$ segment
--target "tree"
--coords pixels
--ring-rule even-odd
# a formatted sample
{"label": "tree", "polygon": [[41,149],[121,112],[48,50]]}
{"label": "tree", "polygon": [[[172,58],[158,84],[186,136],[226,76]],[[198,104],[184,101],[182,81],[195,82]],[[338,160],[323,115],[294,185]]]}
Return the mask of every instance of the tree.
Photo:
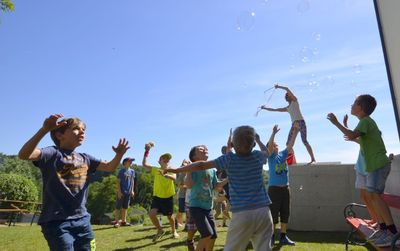
{"label": "tree", "polygon": [[[38,201],[38,192],[36,187],[34,183],[29,179],[20,175],[11,173],[10,174],[4,173],[0,173],[0,198],[10,200],[33,201],[35,202]],[[26,208],[32,205],[21,205],[21,208]],[[2,207],[8,207],[11,205],[6,205],[6,203],[2,203]]]}
{"label": "tree", "polygon": [[13,11],[14,9],[14,3],[10,0],[0,0],[0,9],[5,12]]}

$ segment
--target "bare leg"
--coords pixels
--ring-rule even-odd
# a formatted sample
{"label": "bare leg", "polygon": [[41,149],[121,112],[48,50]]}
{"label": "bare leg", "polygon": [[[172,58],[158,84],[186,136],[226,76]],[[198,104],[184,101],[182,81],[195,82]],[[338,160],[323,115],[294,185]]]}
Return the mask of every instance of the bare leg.
{"label": "bare leg", "polygon": [[309,164],[314,163],[316,162],[313,152],[311,145],[308,143],[306,144],[305,145],[305,146],[311,158],[311,162],[310,160]]}
{"label": "bare leg", "polygon": [[154,226],[159,230],[157,231],[161,231],[162,229],[160,225],[159,221],[157,217],[158,209],[156,208],[152,208],[154,209],[151,209],[149,213],[149,217]]}

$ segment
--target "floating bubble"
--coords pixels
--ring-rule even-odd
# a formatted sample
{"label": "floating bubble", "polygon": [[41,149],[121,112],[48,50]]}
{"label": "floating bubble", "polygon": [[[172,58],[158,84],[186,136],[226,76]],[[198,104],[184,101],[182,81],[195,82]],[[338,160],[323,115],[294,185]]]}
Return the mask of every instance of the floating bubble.
{"label": "floating bubble", "polygon": [[324,77],[323,78],[321,81],[322,82],[324,86],[331,87],[332,87],[333,84],[334,86],[335,80],[332,76],[329,75]]}
{"label": "floating bubble", "polygon": [[301,193],[303,189],[303,185],[301,185],[300,185],[299,190]]}
{"label": "floating bubble", "polygon": [[318,89],[319,85],[319,82],[318,82],[315,74],[311,74],[310,78],[307,85],[308,90],[312,92],[313,91],[317,89]]}
{"label": "floating bubble", "polygon": [[353,72],[356,74],[360,74],[362,70],[362,66],[358,64],[355,64],[353,67]]}
{"label": "floating bubble", "polygon": [[270,3],[270,0],[261,0],[261,4],[266,5]]}
{"label": "floating bubble", "polygon": [[314,40],[319,41],[321,40],[321,34],[320,34],[316,32],[315,32],[311,34],[313,35],[312,36]]}
{"label": "floating bubble", "polygon": [[297,5],[297,10],[299,13],[303,13],[308,11],[310,8],[310,4],[308,0],[301,0]]}
{"label": "floating bubble", "polygon": [[300,58],[303,63],[307,63],[311,61],[313,56],[313,52],[309,47],[305,46],[301,49],[300,54]]}
{"label": "floating bubble", "polygon": [[319,49],[318,48],[314,48],[313,50],[312,48],[312,54],[315,56],[319,55]]}
{"label": "floating bubble", "polygon": [[240,13],[240,14],[237,18],[237,30],[240,31],[249,31],[254,28],[255,22],[255,13],[250,11],[244,11]]}

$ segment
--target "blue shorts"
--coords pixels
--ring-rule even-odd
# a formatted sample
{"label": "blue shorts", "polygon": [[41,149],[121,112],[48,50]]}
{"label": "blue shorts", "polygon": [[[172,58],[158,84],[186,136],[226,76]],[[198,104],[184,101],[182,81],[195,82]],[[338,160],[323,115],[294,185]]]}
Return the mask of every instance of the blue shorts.
{"label": "blue shorts", "polygon": [[126,195],[128,194],[122,194],[121,198],[119,199],[117,198],[116,206],[116,210],[117,208],[118,210],[122,208],[124,209],[128,209],[130,200],[130,194]]}
{"label": "blue shorts", "polygon": [[185,213],[185,198],[179,198],[178,200],[179,210],[177,210],[181,213]]}
{"label": "blue shorts", "polygon": [[47,241],[49,247],[51,251],[55,251],[60,250],[66,251],[81,250],[86,251],[95,250],[95,243],[94,234],[91,227],[90,220],[90,215],[88,215],[78,219],[61,221],[56,221],[45,223],[41,225],[43,235]]}
{"label": "blue shorts", "polygon": [[384,192],[385,186],[386,181],[391,169],[391,163],[386,166],[381,168],[367,174],[366,179],[366,188],[368,192],[373,193],[381,194]]}
{"label": "blue shorts", "polygon": [[193,219],[194,219],[197,229],[199,232],[201,236],[201,238],[205,238],[211,236],[211,239],[215,239],[217,238],[217,234],[215,221],[212,212],[212,210],[208,210],[196,207],[190,207],[190,214]]}
{"label": "blue shorts", "polygon": [[367,175],[364,175],[356,171],[355,188],[358,189],[366,189],[367,177]]}

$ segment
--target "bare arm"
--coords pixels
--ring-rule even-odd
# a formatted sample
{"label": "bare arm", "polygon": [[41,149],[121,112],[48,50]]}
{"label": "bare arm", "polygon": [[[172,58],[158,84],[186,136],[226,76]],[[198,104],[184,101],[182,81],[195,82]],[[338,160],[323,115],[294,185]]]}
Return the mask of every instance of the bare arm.
{"label": "bare arm", "polygon": [[282,89],[285,90],[288,94],[290,98],[291,96],[291,100],[296,101],[297,101],[297,97],[294,94],[288,87],[277,84],[275,86],[276,89],[280,88],[278,89]]}
{"label": "bare arm", "polygon": [[193,182],[191,173],[187,172],[189,173],[186,173],[185,180],[185,184],[187,188],[191,189],[193,185]]}
{"label": "bare arm", "polygon": [[274,149],[274,140],[275,136],[279,131],[278,125],[274,125],[270,138],[268,142],[268,148],[267,150],[270,156],[273,153]]}
{"label": "bare arm", "polygon": [[337,119],[335,115],[333,113],[329,113],[327,116],[327,119],[334,125],[344,134],[346,139],[350,140],[354,140],[361,136],[360,132],[356,131],[353,131],[347,128],[341,124],[340,123]]}
{"label": "bare arm", "polygon": [[197,161],[199,162],[195,162],[186,166],[175,169],[171,168],[164,169],[164,172],[178,173],[183,172],[190,172],[202,170],[210,169],[214,167],[215,166],[215,162],[213,161]]}
{"label": "bare arm", "polygon": [[145,146],[145,151],[143,156],[142,165],[147,171],[151,171],[152,166],[148,164],[147,160],[148,158],[149,153],[152,146],[150,143],[147,143]]}
{"label": "bare arm", "polygon": [[226,153],[227,153],[231,152],[233,147],[232,140],[232,127],[230,130],[229,138],[228,136],[227,146]]}
{"label": "bare arm", "polygon": [[263,105],[264,106],[259,107],[262,109],[269,111],[285,112],[287,112],[287,107],[277,108],[273,108],[267,107]]}
{"label": "bare arm", "polygon": [[64,116],[61,114],[54,114],[46,118],[42,126],[38,131],[36,134],[35,134],[23,145],[18,154],[18,157],[23,160],[29,160],[34,161],[39,160],[41,155],[41,151],[37,146],[42,139],[46,134],[52,130],[56,129],[61,126],[65,125],[66,122],[64,122],[60,123],[56,121]]}
{"label": "bare arm", "polygon": [[259,134],[256,134],[255,136],[255,140],[258,145],[260,149],[264,154],[268,155],[268,150],[264,143],[261,142]]}
{"label": "bare arm", "polygon": [[109,172],[113,172],[116,170],[120,163],[123,156],[130,147],[128,145],[129,142],[124,138],[121,138],[118,143],[117,147],[112,146],[112,148],[115,153],[115,154],[114,158],[110,161],[108,162],[102,161],[99,165],[97,169],[97,170],[102,171]]}

